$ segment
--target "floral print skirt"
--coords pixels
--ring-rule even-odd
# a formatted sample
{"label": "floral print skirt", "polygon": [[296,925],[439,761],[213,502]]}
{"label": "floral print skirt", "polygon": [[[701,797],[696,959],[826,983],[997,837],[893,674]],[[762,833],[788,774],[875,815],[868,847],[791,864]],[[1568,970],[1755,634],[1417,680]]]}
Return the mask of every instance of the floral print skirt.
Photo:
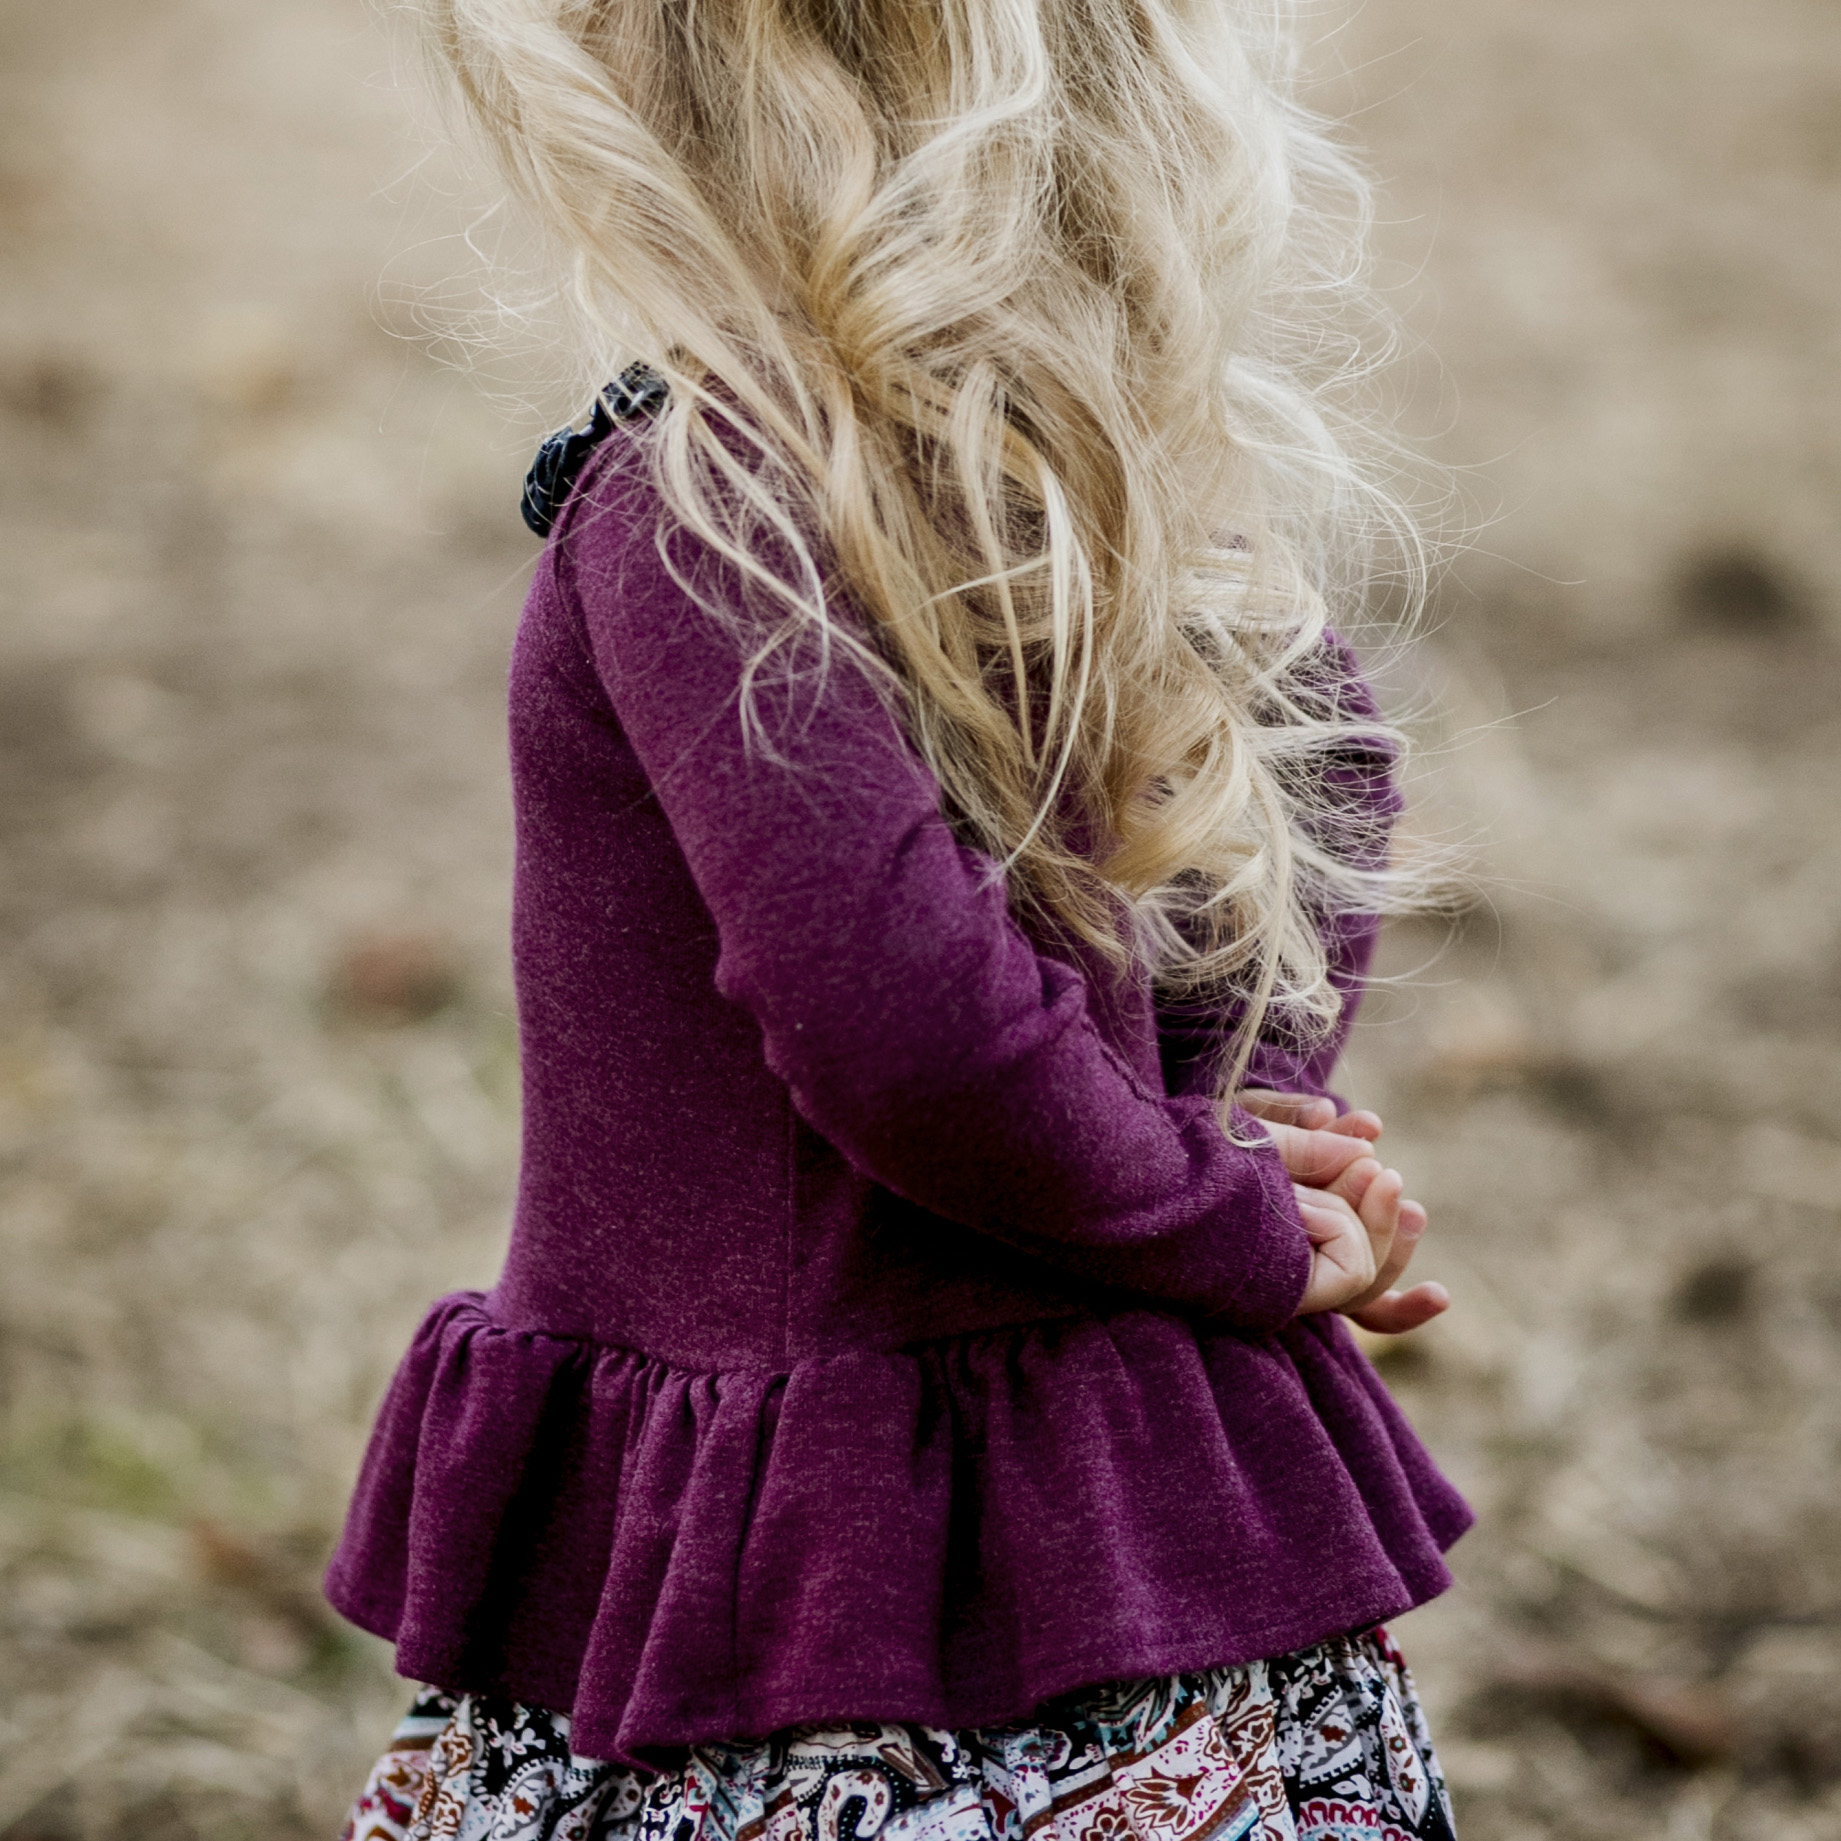
{"label": "floral print skirt", "polygon": [[1091,1689],[1050,1704],[1030,1724],[962,1731],[876,1723],[788,1729],[760,1741],[696,1747],[678,1769],[650,1774],[573,1755],[567,1717],[507,1701],[422,1691],[352,1810],[342,1841],[1243,1841],[1453,1841],[1449,1802],[1407,1668],[1384,1631],[1376,1630],[1250,1665]]}

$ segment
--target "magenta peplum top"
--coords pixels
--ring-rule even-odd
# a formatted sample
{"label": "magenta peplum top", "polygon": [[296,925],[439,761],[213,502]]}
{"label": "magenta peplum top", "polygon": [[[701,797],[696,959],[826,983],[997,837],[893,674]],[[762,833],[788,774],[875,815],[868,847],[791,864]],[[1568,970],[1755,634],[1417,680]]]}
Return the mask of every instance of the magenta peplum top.
{"label": "magenta peplum top", "polygon": [[[515,647],[509,691],[517,834],[514,942],[525,1089],[523,1164],[510,1250],[497,1286],[434,1304],[383,1402],[327,1586],[334,1605],[394,1645],[405,1676],[571,1712],[578,1753],[647,1763],[686,1745],[838,1719],[990,1726],[1077,1687],[1269,1657],[1401,1613],[1448,1583],[1441,1555],[1469,1520],[1337,1317],[1296,1317],[1309,1255],[1287,1177],[1270,1142],[1239,1146],[1223,1131],[1206,1087],[1231,1017],[1161,1012],[1151,986],[1020,927],[992,863],[956,838],[931,777],[865,673],[838,647],[825,671],[767,674],[741,720],[745,636],[688,595],[741,597],[721,560],[662,529],[642,429],[618,428],[596,452],[540,563]],[[1379,740],[1335,769],[1350,796],[1391,817],[1390,755]],[[1257,1080],[1322,1092],[1341,1038],[1307,1058],[1262,1050]],[[1352,1013],[1374,935],[1369,922],[1338,922],[1329,945]]]}

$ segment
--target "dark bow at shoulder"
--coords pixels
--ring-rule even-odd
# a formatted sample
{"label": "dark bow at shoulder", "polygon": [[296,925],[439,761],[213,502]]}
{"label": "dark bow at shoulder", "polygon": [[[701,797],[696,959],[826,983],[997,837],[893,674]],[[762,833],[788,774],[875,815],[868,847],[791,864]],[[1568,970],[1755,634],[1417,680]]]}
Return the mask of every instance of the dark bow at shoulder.
{"label": "dark bow at shoulder", "polygon": [[566,426],[544,440],[525,479],[519,508],[525,522],[536,535],[547,538],[595,447],[620,423],[651,416],[664,404],[668,393],[664,380],[645,366],[633,364],[597,396],[585,427]]}

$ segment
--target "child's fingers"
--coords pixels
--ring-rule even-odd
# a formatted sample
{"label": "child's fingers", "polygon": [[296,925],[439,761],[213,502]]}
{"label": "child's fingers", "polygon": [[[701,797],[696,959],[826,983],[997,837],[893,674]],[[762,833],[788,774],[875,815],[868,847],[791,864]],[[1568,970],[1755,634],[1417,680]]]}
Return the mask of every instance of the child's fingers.
{"label": "child's fingers", "polygon": [[1353,1208],[1345,1201],[1325,1191],[1294,1184],[1300,1215],[1311,1246],[1311,1270],[1305,1293],[1299,1305],[1300,1314],[1344,1309],[1370,1292],[1376,1268],[1368,1231]]}
{"label": "child's fingers", "polygon": [[1357,1208],[1358,1214],[1369,1235],[1377,1272],[1385,1271],[1396,1240],[1403,1197],[1403,1179],[1397,1171],[1383,1168],[1368,1181]]}
{"label": "child's fingers", "polygon": [[1234,1102],[1257,1118],[1313,1131],[1322,1131],[1373,1142],[1381,1136],[1383,1125],[1377,1114],[1367,1110],[1352,1111],[1338,1116],[1334,1102],[1325,1097],[1263,1089],[1245,1089],[1234,1096]]}
{"label": "child's fingers", "polygon": [[1375,1334],[1400,1335],[1418,1328],[1446,1311],[1450,1303],[1449,1295],[1443,1286],[1434,1282],[1425,1282],[1406,1291],[1389,1291],[1365,1305],[1345,1312],[1352,1321]]}
{"label": "child's fingers", "polygon": [[1378,1140],[1382,1134],[1383,1124],[1378,1115],[1370,1111],[1350,1111],[1318,1129],[1362,1139],[1371,1143]]}
{"label": "child's fingers", "polygon": [[1309,1130],[1333,1129],[1337,1116],[1334,1103],[1320,1096],[1280,1092],[1264,1089],[1246,1089],[1234,1096],[1239,1106],[1262,1120],[1281,1123]]}
{"label": "child's fingers", "polygon": [[1373,1160],[1370,1149],[1365,1140],[1268,1121],[1266,1129],[1276,1145],[1288,1173],[1294,1181],[1320,1188],[1332,1188],[1356,1163]]}
{"label": "child's fingers", "polygon": [[1417,1202],[1402,1200],[1399,1204],[1396,1228],[1391,1244],[1378,1266],[1377,1276],[1369,1290],[1352,1302],[1351,1310],[1361,1309],[1394,1287],[1410,1262],[1427,1225],[1426,1210]]}
{"label": "child's fingers", "polygon": [[1383,1174],[1380,1162],[1365,1152],[1365,1148],[1340,1170],[1332,1181],[1321,1186],[1345,1200],[1353,1207],[1359,1209],[1374,1179]]}
{"label": "child's fingers", "polygon": [[1365,1237],[1365,1232],[1349,1207],[1339,1205],[1329,1192],[1294,1184],[1294,1191],[1307,1235],[1314,1244],[1321,1246],[1347,1239],[1353,1242],[1359,1234]]}

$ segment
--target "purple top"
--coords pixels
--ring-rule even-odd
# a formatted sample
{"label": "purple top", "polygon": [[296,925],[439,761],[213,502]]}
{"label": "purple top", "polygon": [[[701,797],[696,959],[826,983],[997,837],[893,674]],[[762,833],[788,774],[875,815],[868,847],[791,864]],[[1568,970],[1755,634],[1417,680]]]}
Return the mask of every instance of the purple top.
{"label": "purple top", "polygon": [[[340,1611],[395,1644],[404,1675],[571,1711],[582,1754],[642,1760],[677,1746],[839,1718],[988,1726],[1080,1686],[1263,1658],[1400,1613],[1449,1582],[1440,1555],[1469,1521],[1336,1317],[1295,1318],[1309,1251],[1277,1152],[1231,1143],[1204,1088],[1223,1018],[1159,1016],[1149,984],[1028,936],[1008,912],[1000,877],[942,819],[937,787],[860,669],[839,650],[825,675],[759,686],[765,746],[748,743],[737,707],[744,642],[685,595],[662,560],[643,434],[621,431],[598,451],[537,572],[512,660],[511,730],[518,844],[514,934],[525,1088],[525,1148],[512,1247],[497,1287],[435,1304],[383,1404],[327,1588]],[[1352,1011],[1374,928],[1346,922],[1331,943]],[[1392,813],[1384,749],[1339,769],[1353,795]],[[1259,1079],[1321,1091],[1336,1045],[1302,1064],[1268,1054]],[[678,535],[673,559],[740,604],[720,565]]]}

